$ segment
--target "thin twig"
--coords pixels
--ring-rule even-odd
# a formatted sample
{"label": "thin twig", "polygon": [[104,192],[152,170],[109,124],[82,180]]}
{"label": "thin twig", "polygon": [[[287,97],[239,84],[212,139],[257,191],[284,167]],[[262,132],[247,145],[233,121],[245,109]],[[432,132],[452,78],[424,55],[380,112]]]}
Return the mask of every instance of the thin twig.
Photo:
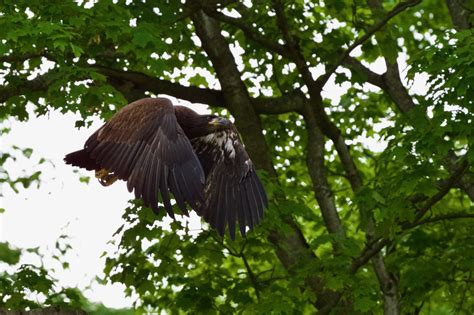
{"label": "thin twig", "polygon": [[241,253],[241,257],[243,261],[247,271],[249,278],[250,281],[255,290],[256,296],[257,296],[257,300],[260,300],[260,294],[257,280],[248,262],[244,253]]}
{"label": "thin twig", "polygon": [[290,55],[288,51],[285,46],[280,44],[277,42],[265,37],[259,32],[255,30],[247,24],[246,24],[242,18],[234,18],[223,14],[215,10],[212,10],[208,8],[204,8],[205,12],[210,16],[220,21],[225,23],[236,27],[242,30],[247,37],[251,40],[261,45],[269,50],[277,53],[288,58]]}
{"label": "thin twig", "polygon": [[435,223],[442,221],[448,220],[463,219],[472,219],[474,218],[474,214],[464,213],[454,213],[452,214],[448,214],[435,216],[433,217],[418,221],[417,223],[414,223],[405,227],[407,229],[415,227],[421,225]]}
{"label": "thin twig", "polygon": [[385,239],[380,239],[366,246],[358,257],[354,258],[350,269],[351,273],[355,273],[360,267],[364,265],[371,259],[376,255],[386,246],[391,243],[391,240]]}
{"label": "thin twig", "polygon": [[450,189],[454,187],[456,183],[459,179],[469,167],[468,163],[464,160],[454,172],[453,172],[449,178],[436,194],[429,198],[423,206],[419,210],[416,214],[415,217],[414,223],[418,223],[428,210],[429,210],[448,193]]}

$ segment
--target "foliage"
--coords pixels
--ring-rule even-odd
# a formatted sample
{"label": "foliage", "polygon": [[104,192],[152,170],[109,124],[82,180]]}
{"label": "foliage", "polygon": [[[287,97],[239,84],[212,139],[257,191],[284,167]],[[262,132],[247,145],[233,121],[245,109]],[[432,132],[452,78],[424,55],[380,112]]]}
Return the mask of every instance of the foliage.
{"label": "foliage", "polygon": [[[30,158],[33,152],[31,148],[20,148],[14,145],[8,152],[4,152],[0,151],[0,185],[7,184],[11,189],[17,193],[19,192],[18,187],[29,188],[33,184],[39,185],[40,183],[41,171],[35,171],[31,174],[25,170],[22,170],[22,174],[19,176],[13,177],[4,169],[3,165],[8,161],[15,162],[20,157]],[[44,159],[40,159],[37,164],[42,164],[47,161]],[[2,196],[1,191],[0,196]]]}
{"label": "foliage", "polygon": [[[15,310],[23,310],[27,309],[32,310],[40,308],[54,307],[64,311],[69,310],[84,310],[92,314],[104,314],[113,312],[115,314],[134,314],[129,310],[112,310],[100,304],[91,303],[77,288],[64,287],[58,284],[58,280],[53,277],[54,268],[47,267],[44,261],[46,257],[52,256],[64,270],[68,268],[69,263],[63,260],[63,257],[71,248],[65,235],[61,235],[56,243],[54,251],[46,256],[37,248],[20,249],[14,248],[9,244],[4,242],[0,243],[0,267],[5,270],[0,272],[0,310],[4,309]],[[41,264],[26,264],[20,262],[21,257],[26,254],[32,256],[40,260]]]}
{"label": "foliage", "polygon": [[[36,116],[52,110],[81,113],[77,127],[85,126],[94,114],[106,119],[129,101],[148,95],[166,94],[210,105],[216,113],[226,109],[234,118],[252,157],[260,168],[271,203],[263,223],[245,239],[222,239],[206,227],[192,232],[185,220],[173,221],[168,227],[158,222],[162,219],[134,200],[124,212],[124,226],[115,234],[116,252],[106,254],[105,281],[124,283],[129,294],[137,294],[136,308],[151,311],[214,313],[218,312],[313,313],[316,307],[322,313],[382,313],[391,307],[399,312],[432,314],[467,313],[474,308],[472,287],[474,183],[473,119],[474,43],[472,29],[453,29],[460,17],[452,10],[461,10],[472,26],[472,12],[459,5],[467,1],[445,1],[455,9],[435,0],[391,1],[140,1],[56,2],[46,7],[42,1],[3,1],[0,7],[0,66],[3,84],[0,88],[0,118],[29,119],[25,104],[34,103]],[[15,282],[24,283],[22,276],[38,277],[40,286],[30,288],[50,299],[63,299],[68,293],[52,289],[54,284],[42,268],[23,266],[0,294],[14,293]],[[18,252],[0,243],[9,260],[16,263]],[[82,296],[75,290],[69,304],[82,303]],[[32,302],[22,295],[16,307],[29,306]],[[15,186],[16,181],[0,173],[2,182]],[[417,87],[422,77],[427,77],[427,91]],[[33,174],[26,183],[39,179]]]}

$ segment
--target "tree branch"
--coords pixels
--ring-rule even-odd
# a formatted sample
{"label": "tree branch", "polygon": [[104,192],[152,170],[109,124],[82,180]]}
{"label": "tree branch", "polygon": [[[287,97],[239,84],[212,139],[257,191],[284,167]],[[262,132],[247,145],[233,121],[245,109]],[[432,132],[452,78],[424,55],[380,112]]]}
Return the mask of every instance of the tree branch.
{"label": "tree branch", "polygon": [[[308,89],[311,99],[311,104],[305,112],[305,120],[311,124],[308,127],[308,133],[313,132],[311,128],[317,128],[323,132],[328,138],[332,140],[340,158],[352,188],[356,193],[362,186],[362,181],[358,170],[350,153],[349,149],[336,125],[330,120],[325,111],[321,96],[322,86],[313,79],[306,62],[296,42],[292,36],[289,27],[282,4],[279,0],[272,0],[275,10],[279,27],[287,44],[292,57]],[[317,176],[314,176],[314,185],[321,185]],[[369,224],[370,230],[373,230],[373,224]],[[374,233],[370,232],[369,240]],[[330,228],[335,230],[335,227]]]}
{"label": "tree branch", "polygon": [[[417,211],[415,222],[401,224],[403,230],[409,229],[419,225],[445,220],[467,218],[473,218],[474,214],[460,213],[441,215],[423,220],[421,219],[427,211],[433,207],[435,203],[442,199],[456,183],[467,169],[467,162],[464,161],[448,179],[443,181],[437,193],[431,197],[425,199],[426,201],[423,207]],[[352,261],[351,272],[355,272],[369,260],[378,253],[379,253],[382,248],[391,243],[391,241],[387,239],[379,239],[366,246],[359,256]]]}
{"label": "tree branch", "polygon": [[[416,106],[412,98],[409,94],[407,89],[403,85],[398,67],[398,63],[395,59],[394,63],[391,63],[389,58],[384,55],[385,62],[387,67],[387,71],[382,75],[383,83],[378,86],[385,90],[389,96],[402,113],[406,113]],[[372,10],[372,15],[377,16],[381,14],[386,14],[386,13],[380,0],[368,0],[368,7]],[[422,0],[418,1],[417,0],[411,2],[419,2],[414,4],[418,4]]]}
{"label": "tree branch", "polygon": [[[107,82],[124,95],[127,100],[132,101],[146,96],[145,92],[152,92],[156,94],[166,94],[195,103],[199,103],[206,104],[212,107],[227,107],[222,91],[208,88],[203,88],[192,86],[186,86],[176,83],[156,78],[140,72],[128,71],[115,69],[99,65],[94,65],[89,67],[107,77]],[[301,91],[293,91],[279,97],[264,97],[250,98],[256,112],[260,114],[281,114],[291,112],[301,112],[304,105],[307,100]],[[25,80],[21,83],[16,85],[8,85],[0,86],[0,103],[3,103],[13,96],[24,95],[30,92],[41,91],[46,91],[48,88],[48,83],[51,73],[46,73],[31,80]],[[16,57],[13,60],[21,60]]]}
{"label": "tree branch", "polygon": [[[203,47],[213,65],[222,87],[222,92],[229,107],[236,120],[237,125],[246,143],[246,147],[254,160],[258,161],[257,165],[261,168],[268,170],[270,174],[275,174],[266,144],[262,135],[260,122],[251,102],[247,89],[243,83],[226,39],[222,36],[220,27],[216,20],[212,19],[202,11],[198,10],[191,17]],[[299,268],[317,259],[307,243],[301,231],[291,217],[287,215],[281,215],[283,221],[290,227],[290,232],[286,232],[276,229],[269,231],[268,239],[275,245],[278,258],[290,274],[294,274]],[[308,275],[305,280],[305,287],[311,289],[318,298],[318,303],[328,304],[334,300],[334,292],[325,290],[320,278],[314,275]]]}
{"label": "tree branch", "polygon": [[315,81],[313,79],[306,62],[305,59],[300,50],[296,40],[295,40],[290,32],[289,26],[285,15],[284,8],[280,1],[281,0],[272,0],[273,5],[276,13],[277,20],[277,24],[281,32],[286,43],[286,46],[289,53],[287,57],[295,63],[303,79],[308,88],[310,94],[318,94],[322,91],[322,86],[317,86]]}
{"label": "tree branch", "polygon": [[[377,85],[387,93],[402,113],[407,114],[416,106],[412,98],[409,94],[407,89],[403,85],[401,80],[397,62],[393,63],[389,63],[389,59],[384,56],[387,67],[387,71],[382,76],[384,84]],[[459,187],[465,191],[470,199],[474,202],[474,184],[467,178],[463,177],[459,179]],[[368,3],[374,15],[379,14],[383,11],[382,3],[378,0],[368,0]],[[454,10],[460,9],[454,4],[451,5],[455,7]],[[453,174],[452,170],[449,171]],[[452,11],[451,14],[455,14]],[[371,83],[375,83],[375,79],[374,81]]]}
{"label": "tree branch", "polygon": [[[186,86],[157,78],[138,72],[118,70],[102,66],[92,66],[98,71],[107,77],[110,83],[123,94],[138,93],[143,95],[147,90],[156,94],[166,94],[195,103],[199,103],[206,104],[212,107],[222,107],[227,108],[227,104],[222,91],[207,88],[203,88],[192,86]],[[266,97],[250,98],[256,112],[260,114],[281,114],[291,112],[301,112],[304,104],[307,100],[301,91],[296,91],[277,97],[272,98]]]}
{"label": "tree branch", "polygon": [[325,135],[332,140],[335,141],[339,138],[340,132],[338,128],[331,122],[324,109],[321,96],[322,86],[316,82],[313,78],[306,61],[299,48],[297,42],[290,33],[289,26],[285,14],[283,6],[279,0],[272,0],[276,14],[278,26],[282,33],[291,56],[291,60],[295,63],[298,70],[303,80],[308,88],[308,92],[311,99],[311,103],[318,126]]}
{"label": "tree branch", "polygon": [[355,273],[359,268],[363,266],[382,250],[383,248],[391,243],[391,241],[387,239],[380,239],[366,246],[358,257],[354,258],[350,269],[351,273]]}
{"label": "tree branch", "polygon": [[38,57],[43,57],[46,55],[43,53],[27,53],[29,54],[19,55],[14,54],[12,55],[8,55],[0,56],[0,62],[6,62],[10,63],[19,62],[23,62],[29,59],[35,58]]}
{"label": "tree branch", "polygon": [[384,301],[384,315],[399,314],[400,312],[400,305],[398,295],[398,281],[394,275],[388,270],[384,261],[383,255],[378,252],[372,259],[373,266],[380,285],[380,287],[383,293]]}
{"label": "tree branch", "polygon": [[163,93],[195,103],[201,103],[213,106],[226,107],[226,103],[221,91],[205,88],[201,88],[193,86],[185,86],[165,80],[158,79],[139,72],[119,70],[114,69],[98,65],[94,65],[92,68],[106,76],[110,79],[113,79],[115,83],[122,81],[126,81],[132,83],[132,86],[128,86],[130,90],[137,89],[143,91],[149,91],[158,94]]}
{"label": "tree branch", "polygon": [[305,96],[300,90],[295,90],[297,91],[292,91],[279,97],[270,98],[264,97],[252,98],[251,100],[257,113],[262,114],[280,114],[287,113],[291,112],[302,113],[304,107],[309,101]]}
{"label": "tree branch", "polygon": [[[369,260],[378,255],[383,248],[391,243],[391,240],[385,239],[380,239],[366,246],[359,256],[353,260],[350,271],[354,273],[362,266],[366,264]],[[458,176],[462,176],[462,172],[466,170],[462,164],[458,170],[456,175],[451,177],[448,181],[444,181],[446,187],[442,187],[439,192],[432,197],[418,213],[420,217],[438,201],[445,195],[456,181]],[[441,215],[423,220],[419,220],[411,223],[406,223],[402,225],[402,229],[405,230],[424,224],[432,223],[444,220],[468,218],[474,218],[474,214],[460,213],[451,214]],[[381,279],[386,281],[391,279]],[[395,303],[389,303],[393,306]]]}
{"label": "tree branch", "polygon": [[212,8],[207,7],[203,7],[206,13],[210,16],[220,21],[238,28],[242,30],[247,37],[252,41],[259,44],[263,47],[282,56],[289,58],[290,54],[285,46],[278,43],[265,37],[259,32],[255,30],[247,24],[240,18],[236,18],[230,17]]}
{"label": "tree branch", "polygon": [[462,190],[464,190],[464,191],[470,199],[472,201],[474,201],[474,179],[472,174],[464,174],[460,180],[459,181],[459,185]]}
{"label": "tree branch", "polygon": [[473,15],[473,8],[469,8],[465,5],[463,0],[445,0],[447,6],[451,17],[452,22],[454,26],[457,30],[469,29],[473,26],[469,18]]}
{"label": "tree branch", "polygon": [[25,80],[19,84],[13,85],[8,85],[0,86],[0,103],[5,103],[10,97],[26,94],[26,91],[31,92],[43,91],[47,90],[48,86],[47,81],[48,83],[48,73],[43,75],[38,75],[35,79],[31,80]]}
{"label": "tree branch", "polygon": [[380,20],[370,27],[366,33],[357,39],[351,44],[331,67],[326,73],[317,80],[319,85],[324,86],[327,82],[329,78],[344,61],[354,49],[363,43],[367,40],[374,34],[378,31],[382,29],[391,19],[399,14],[408,8],[412,7],[420,3],[423,0],[413,0],[411,1],[401,2],[397,5]]}
{"label": "tree branch", "polygon": [[314,193],[319,205],[320,209],[326,228],[329,233],[334,233],[344,237],[345,233],[335,203],[332,191],[327,179],[327,173],[324,158],[325,156],[324,137],[318,126],[313,112],[308,103],[304,115],[307,133],[308,133],[306,162],[309,174],[312,180]]}
{"label": "tree branch", "polygon": [[250,282],[254,288],[257,298],[257,300],[260,300],[260,291],[258,285],[258,283],[254,273],[253,273],[244,253],[242,252],[240,257],[241,257],[244,263],[249,279]]}
{"label": "tree branch", "polygon": [[[456,187],[461,188],[467,195],[471,201],[474,201],[474,174],[465,172],[461,178],[460,178],[456,184]],[[456,167],[458,163],[463,157],[458,157],[455,153],[454,151],[450,151],[447,158],[446,159],[448,168],[450,172],[450,173],[454,173],[456,171]]]}
{"label": "tree branch", "polygon": [[442,221],[450,220],[463,219],[472,219],[474,218],[474,214],[470,213],[451,213],[453,214],[448,214],[435,216],[433,217],[418,221],[417,223],[412,225],[407,228],[410,228],[421,225],[435,223]]}
{"label": "tree branch", "polygon": [[415,215],[414,221],[409,223],[404,223],[401,225],[403,229],[407,229],[416,225],[420,222],[422,218],[426,213],[428,211],[448,193],[450,189],[454,187],[464,173],[469,167],[469,166],[466,160],[460,162],[458,167],[453,171],[448,179],[442,182],[438,192],[426,200],[423,206],[419,209]]}
{"label": "tree branch", "polygon": [[362,76],[366,78],[367,82],[384,90],[387,88],[386,83],[383,78],[383,76],[376,73],[372,71],[361,63],[360,61],[353,57],[349,56],[344,60],[343,64],[349,68],[351,70],[353,70],[357,72]]}

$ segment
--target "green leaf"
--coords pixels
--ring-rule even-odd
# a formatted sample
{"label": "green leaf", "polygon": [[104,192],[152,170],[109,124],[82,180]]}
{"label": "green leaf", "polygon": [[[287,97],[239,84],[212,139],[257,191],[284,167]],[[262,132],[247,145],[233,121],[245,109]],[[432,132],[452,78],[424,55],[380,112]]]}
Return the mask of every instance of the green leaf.
{"label": "green leaf", "polygon": [[193,86],[198,86],[207,87],[208,83],[207,84],[207,79],[203,76],[198,73],[192,77],[188,80],[190,84],[195,85]]}
{"label": "green leaf", "polygon": [[75,57],[79,58],[84,52],[82,48],[71,43],[70,46],[72,50]]}
{"label": "green leaf", "polygon": [[90,176],[80,176],[79,181],[82,183],[89,184],[90,180]]}
{"label": "green leaf", "polygon": [[21,252],[20,250],[11,248],[9,244],[4,242],[0,242],[0,262],[2,262],[6,263],[10,265],[13,265],[18,263],[20,258]]}
{"label": "green leaf", "polygon": [[374,191],[376,190],[372,191],[372,197],[378,202],[382,204],[385,204],[386,201],[385,198],[376,191]]}

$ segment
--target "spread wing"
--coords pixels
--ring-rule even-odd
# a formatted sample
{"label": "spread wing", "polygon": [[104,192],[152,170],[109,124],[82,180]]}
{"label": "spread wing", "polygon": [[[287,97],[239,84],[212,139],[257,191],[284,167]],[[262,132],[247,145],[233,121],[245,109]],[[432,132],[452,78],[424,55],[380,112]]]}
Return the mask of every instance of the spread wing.
{"label": "spread wing", "polygon": [[[167,212],[170,216],[174,217],[170,200],[169,191],[173,194],[177,204],[183,213],[187,214],[186,203],[194,209],[204,200],[203,190],[204,180],[204,172],[189,140],[184,133],[177,121],[173,105],[168,99],[160,98],[138,100],[128,105],[122,109],[88,139],[83,150],[72,153],[65,158],[67,163],[91,169],[104,169],[121,179],[127,181],[127,187],[130,192],[134,189],[136,198],[142,198],[145,205],[150,206],[156,213],[158,209],[158,196],[160,196]],[[77,161],[82,157],[85,161]]]}
{"label": "spread wing", "polygon": [[251,230],[263,217],[263,210],[268,204],[266,194],[253,165],[239,137],[236,129],[233,125],[228,130],[193,139],[192,144],[200,160],[206,174],[205,193],[206,198],[204,204],[198,209],[198,213],[223,237],[227,225],[231,238],[235,239],[235,228],[238,221],[241,234],[245,237],[247,225]]}

